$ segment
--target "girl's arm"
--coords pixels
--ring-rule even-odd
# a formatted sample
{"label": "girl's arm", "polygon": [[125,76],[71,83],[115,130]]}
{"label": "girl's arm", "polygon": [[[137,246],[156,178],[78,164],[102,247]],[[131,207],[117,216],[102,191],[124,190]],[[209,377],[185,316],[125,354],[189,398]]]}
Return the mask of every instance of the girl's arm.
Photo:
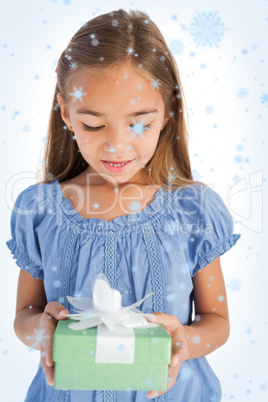
{"label": "girl's arm", "polygon": [[219,257],[196,273],[192,279],[194,287],[195,321],[190,325],[182,325],[174,315],[157,312],[146,316],[148,321],[163,325],[172,338],[172,352],[171,361],[168,372],[168,386],[166,391],[148,391],[147,398],[154,398],[163,394],[175,384],[179,373],[181,364],[186,360],[205,356],[224,344],[227,340],[230,332],[229,327],[229,320],[226,293],[225,286],[220,263],[220,257]]}
{"label": "girl's arm", "polygon": [[34,278],[25,270],[21,270],[19,275],[17,291],[16,314],[13,325],[16,335],[25,345],[34,347],[34,349],[41,349],[40,343],[34,345],[35,343],[33,339],[34,333],[34,329],[39,329],[39,320],[44,310],[47,303],[46,297],[43,284],[43,280]]}
{"label": "girl's arm", "polygon": [[33,278],[27,271],[20,271],[18,286],[17,297],[16,316],[14,322],[14,330],[19,339],[28,346],[41,351],[41,363],[45,373],[49,386],[54,386],[54,373],[53,350],[53,337],[58,321],[67,318],[60,312],[68,313],[68,310],[58,302],[51,302],[47,304],[47,301],[42,280]]}
{"label": "girl's arm", "polygon": [[189,359],[192,359],[207,355],[224,344],[227,340],[230,334],[229,319],[227,300],[225,285],[220,262],[220,256],[204,268],[197,272],[192,279],[194,288],[195,321],[189,326],[183,325],[186,335],[187,343],[189,354]]}

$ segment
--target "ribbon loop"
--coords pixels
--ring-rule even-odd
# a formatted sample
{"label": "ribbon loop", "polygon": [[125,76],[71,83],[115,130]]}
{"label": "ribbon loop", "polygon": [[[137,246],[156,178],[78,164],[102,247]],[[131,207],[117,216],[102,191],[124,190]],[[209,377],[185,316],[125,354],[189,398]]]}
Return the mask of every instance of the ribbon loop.
{"label": "ribbon loop", "polygon": [[146,314],[135,308],[138,306],[147,298],[153,295],[153,292],[147,295],[142,299],[129,306],[124,307],[121,305],[122,297],[121,293],[117,289],[112,289],[105,275],[101,274],[95,278],[93,288],[93,298],[84,298],[67,296],[69,303],[80,310],[80,312],[66,315],[66,317],[80,321],[77,323],[71,323],[68,327],[74,330],[81,330],[93,327],[98,325],[103,324],[111,331],[115,331],[117,326],[122,326],[128,328],[154,328],[159,326],[158,324],[150,323],[145,318]]}

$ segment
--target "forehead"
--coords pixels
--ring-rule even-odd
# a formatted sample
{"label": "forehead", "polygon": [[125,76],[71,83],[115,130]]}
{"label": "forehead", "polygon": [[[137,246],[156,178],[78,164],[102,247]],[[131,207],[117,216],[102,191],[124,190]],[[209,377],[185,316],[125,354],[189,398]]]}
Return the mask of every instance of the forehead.
{"label": "forehead", "polygon": [[145,78],[129,66],[123,65],[112,70],[107,73],[86,73],[73,81],[72,86],[68,89],[69,107],[77,109],[84,106],[91,106],[105,113],[107,106],[107,111],[114,109],[129,111],[134,111],[141,107],[148,106],[163,108],[164,102],[158,88],[160,84],[152,80]]}

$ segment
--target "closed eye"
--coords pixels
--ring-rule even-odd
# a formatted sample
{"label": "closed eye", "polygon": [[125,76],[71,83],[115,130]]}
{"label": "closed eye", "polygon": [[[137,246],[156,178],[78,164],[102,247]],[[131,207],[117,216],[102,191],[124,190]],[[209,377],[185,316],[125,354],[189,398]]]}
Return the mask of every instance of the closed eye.
{"label": "closed eye", "polygon": [[[83,126],[85,130],[92,131],[98,131],[102,128],[106,126],[99,126],[95,127],[89,126],[83,123]],[[145,129],[147,128],[148,129],[151,127],[151,123],[145,126],[142,127]],[[130,127],[132,127],[135,125],[131,124]]]}
{"label": "closed eye", "polygon": [[83,125],[85,130],[92,131],[98,131],[103,127],[105,126],[103,126],[93,127],[85,125],[84,123]]}

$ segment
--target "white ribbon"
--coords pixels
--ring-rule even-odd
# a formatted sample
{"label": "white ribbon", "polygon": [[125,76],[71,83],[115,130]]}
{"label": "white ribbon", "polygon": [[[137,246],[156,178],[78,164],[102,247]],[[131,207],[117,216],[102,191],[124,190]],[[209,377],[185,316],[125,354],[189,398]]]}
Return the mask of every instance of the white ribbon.
{"label": "white ribbon", "polygon": [[69,328],[75,330],[81,330],[104,324],[110,331],[114,331],[116,326],[122,326],[128,328],[154,328],[159,326],[158,324],[150,323],[144,317],[147,315],[136,308],[138,306],[147,298],[154,294],[153,292],[147,295],[142,299],[131,305],[125,307],[121,306],[122,296],[118,290],[111,288],[107,279],[104,274],[100,274],[95,278],[93,286],[93,298],[84,298],[67,296],[68,301],[76,308],[83,312],[72,314],[66,314],[66,317],[80,321],[77,323],[72,323],[68,325]]}

